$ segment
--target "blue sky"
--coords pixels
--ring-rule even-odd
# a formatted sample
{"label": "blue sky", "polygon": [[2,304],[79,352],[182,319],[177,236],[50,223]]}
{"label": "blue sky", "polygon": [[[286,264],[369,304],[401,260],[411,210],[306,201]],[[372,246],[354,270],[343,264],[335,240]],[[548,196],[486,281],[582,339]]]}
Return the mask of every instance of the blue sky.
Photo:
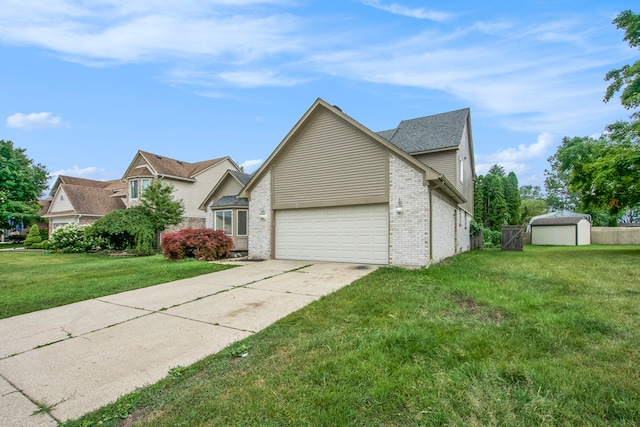
{"label": "blue sky", "polygon": [[256,169],[319,96],[376,132],[393,128],[402,120],[469,107],[471,112],[477,175],[483,174],[495,162],[516,173],[521,184],[542,185],[548,157],[553,154],[564,136],[598,135],[608,123],[628,119],[629,113],[616,101],[604,104],[605,72],[636,60],[639,53],[623,42],[623,32],[610,23],[619,12],[638,5],[631,1],[454,1],[370,0],[319,1],[301,0],[46,0],[0,0],[0,139],[11,140],[52,173],[98,179],[120,179],[138,149],[190,162],[229,156],[249,172]]}

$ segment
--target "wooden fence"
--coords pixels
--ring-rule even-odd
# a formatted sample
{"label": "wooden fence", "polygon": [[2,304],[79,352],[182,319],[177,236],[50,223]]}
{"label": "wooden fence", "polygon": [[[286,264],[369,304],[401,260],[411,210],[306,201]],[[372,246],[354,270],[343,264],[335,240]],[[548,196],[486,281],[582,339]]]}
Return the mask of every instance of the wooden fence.
{"label": "wooden fence", "polygon": [[523,228],[520,226],[503,226],[501,239],[502,245],[501,244],[502,250],[521,251],[523,250]]}
{"label": "wooden fence", "polygon": [[474,250],[483,249],[484,245],[484,239],[483,232],[480,230],[479,234],[474,236],[475,235],[471,235],[471,250]]}

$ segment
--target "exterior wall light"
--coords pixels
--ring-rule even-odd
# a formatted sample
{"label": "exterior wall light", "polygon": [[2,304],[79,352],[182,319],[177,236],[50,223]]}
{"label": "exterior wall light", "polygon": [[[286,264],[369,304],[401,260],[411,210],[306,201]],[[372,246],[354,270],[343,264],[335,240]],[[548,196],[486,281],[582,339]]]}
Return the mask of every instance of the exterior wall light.
{"label": "exterior wall light", "polygon": [[403,205],[401,200],[399,198],[397,204],[396,208],[396,212],[399,214],[402,214],[403,212]]}
{"label": "exterior wall light", "polygon": [[261,210],[259,214],[259,219],[261,220],[265,220],[266,218],[266,214],[264,209],[261,209]]}

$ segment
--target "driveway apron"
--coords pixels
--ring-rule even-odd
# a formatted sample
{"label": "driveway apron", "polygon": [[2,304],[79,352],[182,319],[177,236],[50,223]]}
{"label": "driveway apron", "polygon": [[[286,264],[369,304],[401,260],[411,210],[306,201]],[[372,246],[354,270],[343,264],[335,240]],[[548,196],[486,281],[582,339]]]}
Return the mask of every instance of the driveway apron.
{"label": "driveway apron", "polygon": [[376,266],[351,264],[272,260],[257,262],[247,261],[235,262],[239,267],[213,273],[0,320],[0,426],[52,426],[94,410],[141,386],[154,383],[166,376],[171,368],[189,365],[263,329],[279,319],[375,270]]}

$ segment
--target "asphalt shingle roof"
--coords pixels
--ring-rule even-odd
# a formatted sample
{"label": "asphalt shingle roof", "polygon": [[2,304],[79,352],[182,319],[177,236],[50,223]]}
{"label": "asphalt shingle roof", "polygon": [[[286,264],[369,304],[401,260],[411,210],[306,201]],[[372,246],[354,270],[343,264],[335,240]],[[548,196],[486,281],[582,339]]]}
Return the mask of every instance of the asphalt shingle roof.
{"label": "asphalt shingle roof", "polygon": [[465,108],[459,110],[423,117],[401,121],[397,128],[376,133],[381,136],[399,148],[410,154],[429,151],[456,147],[460,144],[465,126],[470,112],[469,108]]}
{"label": "asphalt shingle roof", "polygon": [[140,150],[140,152],[155,171],[160,175],[165,175],[186,178],[191,178],[200,172],[221,161],[224,158],[219,158],[193,163],[178,160],[158,155]]}
{"label": "asphalt shingle roof", "polygon": [[243,207],[248,206],[248,199],[241,199],[234,196],[224,196],[219,199],[209,206],[213,208],[220,207],[228,207],[235,206],[233,207],[239,206]]}
{"label": "asphalt shingle roof", "polygon": [[242,185],[246,185],[251,178],[252,175],[237,171],[236,171],[229,169],[228,172],[234,176]]}
{"label": "asphalt shingle roof", "polygon": [[533,221],[530,225],[569,225],[576,224],[586,218],[580,217],[554,217],[550,218],[540,218]]}
{"label": "asphalt shingle roof", "polygon": [[77,214],[98,215],[105,215],[115,210],[127,208],[126,207],[122,198],[115,197],[111,197],[114,193],[112,189],[68,184],[62,184],[62,188],[67,196]]}

